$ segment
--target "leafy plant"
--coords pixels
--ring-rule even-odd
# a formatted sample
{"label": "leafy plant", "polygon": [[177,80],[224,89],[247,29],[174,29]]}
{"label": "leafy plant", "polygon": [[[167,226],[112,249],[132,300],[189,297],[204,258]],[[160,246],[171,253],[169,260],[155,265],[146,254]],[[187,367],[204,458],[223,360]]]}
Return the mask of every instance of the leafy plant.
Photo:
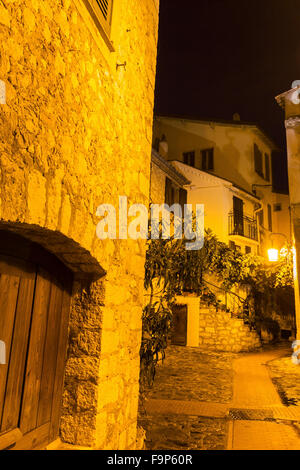
{"label": "leafy plant", "polygon": [[167,239],[149,240],[146,257],[145,270],[145,287],[147,294],[147,301],[143,311],[143,331],[140,355],[141,359],[141,367],[140,382],[142,395],[152,384],[155,376],[156,367],[159,361],[164,359],[166,349],[172,326],[172,309],[177,295],[187,291],[195,293],[208,303],[214,305],[218,308],[225,308],[218,304],[215,296],[204,282],[204,274],[212,274],[217,277],[220,285],[225,289],[229,290],[234,287],[247,286],[251,290],[244,303],[242,315],[251,328],[260,328],[263,319],[269,317],[271,309],[276,307],[276,297],[279,292],[286,291],[290,297],[293,292],[293,258],[292,249],[288,249],[286,255],[279,264],[270,265],[261,257],[250,255],[246,255],[231,249],[221,241],[208,229],[205,234],[204,246],[201,250],[193,251],[186,251],[185,245],[186,240]]}

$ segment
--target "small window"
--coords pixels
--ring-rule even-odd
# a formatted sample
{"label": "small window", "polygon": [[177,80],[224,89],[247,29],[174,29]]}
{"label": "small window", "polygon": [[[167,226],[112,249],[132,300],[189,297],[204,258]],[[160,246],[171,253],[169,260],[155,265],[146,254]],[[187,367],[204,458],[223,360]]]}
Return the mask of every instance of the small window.
{"label": "small window", "polygon": [[265,180],[269,182],[270,182],[270,158],[268,154],[265,154]]}
{"label": "small window", "polygon": [[210,149],[203,150],[201,151],[202,159],[202,170],[206,170],[210,171],[214,170],[214,149],[212,148]]}
{"label": "small window", "polygon": [[92,10],[93,15],[108,36],[110,35],[113,0],[85,0],[86,5],[90,11]]}
{"label": "small window", "polygon": [[268,204],[268,227],[269,231],[272,231],[272,210],[271,205]]}
{"label": "small window", "polygon": [[281,203],[276,203],[275,205],[274,203],[273,210],[275,212],[277,212],[282,211],[282,207]]}
{"label": "small window", "polygon": [[175,200],[175,193],[173,185],[171,180],[170,179],[166,177],[165,184],[165,204],[169,205],[170,206],[174,204]]}
{"label": "small window", "polygon": [[245,253],[247,254],[251,254],[251,250],[252,252],[251,247],[247,246],[246,246],[245,249]]}
{"label": "small window", "polygon": [[179,205],[180,203],[182,210],[183,215],[184,213],[184,207],[187,203],[187,191],[185,189],[181,188],[179,190]]}
{"label": "small window", "polygon": [[262,152],[261,152],[256,144],[254,144],[254,156],[255,172],[262,177],[264,176],[263,173],[263,157]]}
{"label": "small window", "polygon": [[191,151],[193,152],[187,152],[183,153],[184,163],[190,166],[195,167],[195,151]]}
{"label": "small window", "polygon": [[235,246],[236,246],[234,241],[229,241],[229,248],[234,251],[235,251]]}
{"label": "small window", "polygon": [[175,203],[184,204],[186,204],[187,193],[185,190],[181,189],[175,184],[167,177],[166,176],[165,185],[165,204],[171,206]]}
{"label": "small window", "polygon": [[259,225],[263,227],[264,225],[264,212],[262,209],[259,213],[258,211],[258,215]]}

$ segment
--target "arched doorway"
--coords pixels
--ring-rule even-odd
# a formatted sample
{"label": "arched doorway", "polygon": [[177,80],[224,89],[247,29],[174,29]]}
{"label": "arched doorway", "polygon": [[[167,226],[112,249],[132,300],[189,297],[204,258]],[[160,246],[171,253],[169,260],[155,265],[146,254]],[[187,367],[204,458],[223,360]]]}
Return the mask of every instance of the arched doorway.
{"label": "arched doorway", "polygon": [[5,364],[0,364],[0,449],[31,449],[43,447],[56,438],[58,433],[68,331],[68,322],[72,281],[72,274],[57,258],[38,245],[24,238],[4,231],[0,231],[0,340],[5,343]]}

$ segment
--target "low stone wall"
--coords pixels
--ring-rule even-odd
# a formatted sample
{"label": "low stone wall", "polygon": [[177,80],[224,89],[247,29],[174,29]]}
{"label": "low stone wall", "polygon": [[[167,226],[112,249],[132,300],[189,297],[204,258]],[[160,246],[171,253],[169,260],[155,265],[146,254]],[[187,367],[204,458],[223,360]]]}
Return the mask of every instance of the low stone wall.
{"label": "low stone wall", "polygon": [[216,309],[207,307],[200,308],[199,317],[199,347],[202,348],[215,350],[219,351],[234,352],[250,351],[260,347],[261,343],[258,334],[245,325],[242,319],[234,318],[231,317],[230,313],[222,312],[217,312]]}

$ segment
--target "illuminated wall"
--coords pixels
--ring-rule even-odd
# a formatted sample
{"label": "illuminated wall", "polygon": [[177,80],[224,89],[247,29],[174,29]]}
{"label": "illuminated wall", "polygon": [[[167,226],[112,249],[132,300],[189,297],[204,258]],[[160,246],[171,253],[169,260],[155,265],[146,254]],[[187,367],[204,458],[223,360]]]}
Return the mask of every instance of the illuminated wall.
{"label": "illuminated wall", "polygon": [[[7,105],[1,105],[0,123],[1,193],[0,218],[2,228],[8,228],[33,239],[55,254],[76,273],[70,324],[70,334],[61,425],[61,437],[69,443],[105,449],[134,449],[136,445],[136,427],[139,384],[139,350],[141,338],[145,244],[140,241],[100,241],[96,236],[96,207],[103,203],[117,204],[119,195],[127,195],[130,202],[148,204],[158,16],[158,0],[114,0],[110,36],[105,35],[88,10],[86,0],[25,0],[21,2],[5,2],[0,4],[0,77],[7,87]],[[99,273],[99,266],[108,274],[96,282],[83,284],[80,279]]]}

